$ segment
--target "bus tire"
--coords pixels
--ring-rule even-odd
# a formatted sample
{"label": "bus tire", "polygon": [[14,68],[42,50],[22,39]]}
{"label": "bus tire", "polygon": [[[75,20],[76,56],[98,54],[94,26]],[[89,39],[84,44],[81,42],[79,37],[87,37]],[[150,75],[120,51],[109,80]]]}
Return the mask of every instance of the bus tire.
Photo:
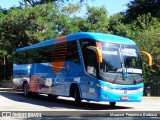
{"label": "bus tire", "polygon": [[25,97],[29,97],[31,93],[30,94],[30,89],[28,83],[25,82],[23,86],[23,94]]}
{"label": "bus tire", "polygon": [[75,87],[74,92],[74,96],[73,96],[75,100],[75,104],[78,105],[81,103],[80,93],[78,87]]}
{"label": "bus tire", "polygon": [[57,100],[58,96],[50,94],[48,94],[48,98],[52,100]]}
{"label": "bus tire", "polygon": [[116,103],[117,102],[110,102],[110,107],[115,107]]}

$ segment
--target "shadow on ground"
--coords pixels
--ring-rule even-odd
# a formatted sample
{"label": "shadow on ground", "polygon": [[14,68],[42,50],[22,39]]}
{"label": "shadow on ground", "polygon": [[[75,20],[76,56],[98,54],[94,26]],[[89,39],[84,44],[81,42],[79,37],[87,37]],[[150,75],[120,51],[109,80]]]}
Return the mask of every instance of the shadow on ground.
{"label": "shadow on ground", "polygon": [[1,91],[0,94],[2,96],[9,99],[19,102],[27,103],[46,107],[53,109],[60,108],[64,107],[63,108],[73,109],[82,110],[113,110],[128,109],[132,109],[132,107],[118,106],[116,106],[113,108],[109,106],[109,102],[108,104],[104,104],[89,102],[83,102],[79,105],[78,106],[76,105],[75,104],[73,100],[63,99],[58,99],[60,98],[54,99],[47,97],[49,96],[43,95],[35,95],[33,94],[32,96],[28,97],[24,97],[22,93],[21,92],[11,91]]}

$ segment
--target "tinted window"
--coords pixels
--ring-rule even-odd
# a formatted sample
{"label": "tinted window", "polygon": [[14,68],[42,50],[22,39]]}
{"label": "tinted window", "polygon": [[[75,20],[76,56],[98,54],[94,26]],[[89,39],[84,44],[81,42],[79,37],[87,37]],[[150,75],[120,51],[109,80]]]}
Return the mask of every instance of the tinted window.
{"label": "tinted window", "polygon": [[117,69],[121,68],[121,61],[119,51],[119,46],[116,44],[106,43],[102,43],[102,52],[103,60],[101,64],[100,63],[101,72],[110,72],[117,71]]}
{"label": "tinted window", "polygon": [[98,70],[98,64],[96,54],[94,51],[87,48],[89,46],[96,46],[96,44],[94,40],[86,39],[82,39],[81,41],[80,39],[81,51],[82,49],[83,59],[84,63],[86,72],[90,74],[91,75],[96,77],[98,73],[97,74]]}
{"label": "tinted window", "polygon": [[77,45],[76,41],[72,41],[70,42],[66,42],[52,45],[38,48],[32,49],[25,51],[17,52],[15,56],[15,63],[18,64],[24,64],[41,63],[49,62],[64,61],[71,61],[76,63],[79,64],[79,57]]}
{"label": "tinted window", "polygon": [[72,42],[68,42],[67,45],[67,54],[66,61],[70,61],[74,62],[78,64],[80,64],[79,56],[78,51],[77,42],[75,41],[70,41]]}

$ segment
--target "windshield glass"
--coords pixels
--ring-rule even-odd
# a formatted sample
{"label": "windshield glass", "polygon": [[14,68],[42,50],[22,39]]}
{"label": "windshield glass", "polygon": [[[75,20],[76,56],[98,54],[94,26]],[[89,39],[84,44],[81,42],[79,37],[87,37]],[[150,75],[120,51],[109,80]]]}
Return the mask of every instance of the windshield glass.
{"label": "windshield glass", "polygon": [[100,63],[100,76],[105,80],[113,83],[122,84],[134,84],[142,82],[141,58],[140,60],[140,58],[138,49],[136,45],[124,45],[109,43],[101,43],[101,47],[100,48],[102,51],[102,63]]}
{"label": "windshield glass", "polygon": [[141,60],[138,52],[138,48],[135,46],[131,46],[127,45],[129,46],[125,45],[121,45],[123,60],[124,60],[124,64],[125,68],[130,68],[141,69],[142,67]]}
{"label": "windshield glass", "polygon": [[102,59],[103,59],[101,64],[100,67],[102,73],[105,72],[103,73],[110,72],[114,72],[118,70],[120,68],[122,68],[121,63],[119,48],[119,45],[115,44],[103,43],[102,46]]}

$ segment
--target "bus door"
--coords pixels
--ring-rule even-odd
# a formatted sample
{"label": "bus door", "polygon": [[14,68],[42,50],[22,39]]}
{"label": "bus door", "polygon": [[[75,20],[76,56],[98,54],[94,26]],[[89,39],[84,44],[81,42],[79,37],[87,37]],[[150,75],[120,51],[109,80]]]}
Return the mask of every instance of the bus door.
{"label": "bus door", "polygon": [[88,49],[87,47],[91,45],[94,45],[93,41],[87,40],[82,40],[81,43],[81,47],[83,58],[83,62],[84,70],[86,74],[84,75],[82,85],[81,83],[82,87],[82,96],[83,98],[92,100],[93,98],[93,100],[97,98],[96,89],[96,78],[98,74],[98,64],[96,54],[93,50]]}

